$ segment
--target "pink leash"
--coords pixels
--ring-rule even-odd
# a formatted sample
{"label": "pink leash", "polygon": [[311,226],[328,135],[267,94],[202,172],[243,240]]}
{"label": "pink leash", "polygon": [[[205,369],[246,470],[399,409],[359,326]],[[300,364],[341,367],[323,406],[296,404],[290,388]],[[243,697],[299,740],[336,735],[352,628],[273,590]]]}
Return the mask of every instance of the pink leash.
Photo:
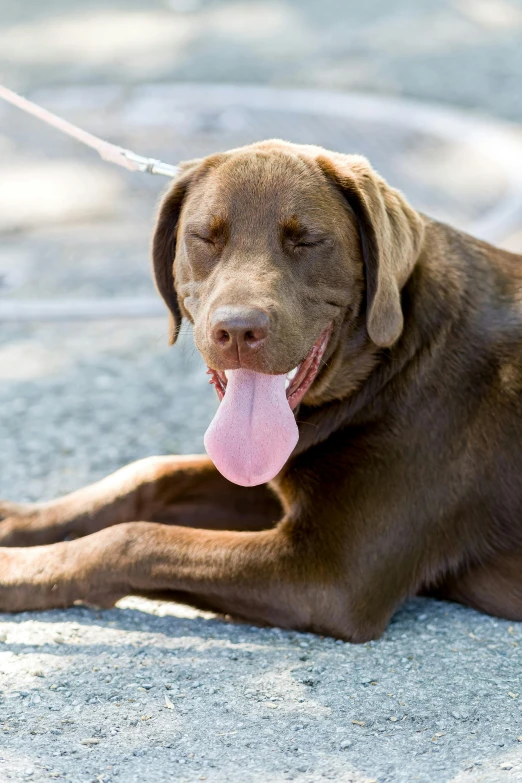
{"label": "pink leash", "polygon": [[103,160],[119,165],[129,170],[172,177],[176,176],[179,167],[158,160],[137,155],[131,151],[105,141],[83,130],[12,91],[0,85],[0,97],[6,101],[57,129],[96,151]]}

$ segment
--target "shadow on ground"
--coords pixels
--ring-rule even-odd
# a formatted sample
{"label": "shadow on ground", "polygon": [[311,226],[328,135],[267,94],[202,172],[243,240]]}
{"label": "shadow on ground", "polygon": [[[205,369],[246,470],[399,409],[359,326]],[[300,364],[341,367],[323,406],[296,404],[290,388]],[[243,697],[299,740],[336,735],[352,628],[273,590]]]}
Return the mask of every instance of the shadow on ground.
{"label": "shadow on ground", "polygon": [[478,781],[519,780],[522,772],[522,716],[519,689],[522,628],[454,605],[423,599],[412,600],[396,617],[381,640],[364,645],[352,645],[310,635],[229,623],[178,605],[128,598],[113,610],[99,611],[83,608],[0,617],[0,671],[3,742],[0,754],[0,778],[26,779],[109,780],[265,781],[334,779],[344,781]]}

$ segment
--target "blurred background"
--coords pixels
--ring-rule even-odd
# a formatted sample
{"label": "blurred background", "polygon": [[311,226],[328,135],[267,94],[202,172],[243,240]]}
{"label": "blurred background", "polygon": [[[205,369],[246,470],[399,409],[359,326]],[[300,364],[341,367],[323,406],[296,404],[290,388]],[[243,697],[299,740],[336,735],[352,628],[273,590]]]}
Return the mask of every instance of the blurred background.
{"label": "blurred background", "polygon": [[[273,136],[367,155],[378,170],[424,211],[515,250],[522,246],[522,0],[373,0],[363,3],[350,0],[94,0],[0,1],[0,81],[90,131],[141,154],[172,162]],[[96,154],[8,105],[0,105],[0,436],[0,496],[35,499],[67,491],[131,460],[152,453],[199,451],[216,402],[188,333],[174,350],[166,346],[166,319],[149,277],[148,245],[156,204],[168,180],[126,172],[101,161]]]}
{"label": "blurred background", "polygon": [[[456,606],[418,598],[400,612],[382,640],[366,645],[337,645],[331,640],[211,622],[188,608],[129,598],[104,614],[77,607],[70,610],[0,616],[0,779],[89,781],[256,780],[414,781],[520,781],[520,627]],[[515,250],[522,251],[522,0],[0,0],[0,82],[107,140],[170,163],[272,136],[365,154],[392,185],[402,188],[417,208]],[[174,348],[168,348],[166,311],[151,285],[149,243],[156,205],[169,180],[129,172],[101,161],[95,153],[0,100],[0,499],[33,500],[51,498],[97,479],[128,462],[151,454],[199,452],[217,402],[187,328]],[[162,709],[165,677],[168,682],[175,709]]]}
{"label": "blurred background", "polygon": [[36,0],[2,1],[1,8],[0,58],[2,78],[24,92],[39,87],[108,83],[129,85],[175,81],[262,84],[359,90],[412,97],[478,109],[489,114],[516,120],[522,119],[522,49],[521,45],[522,5],[518,0],[410,0],[355,2],[351,0],[164,0],[49,0],[44,4]]}

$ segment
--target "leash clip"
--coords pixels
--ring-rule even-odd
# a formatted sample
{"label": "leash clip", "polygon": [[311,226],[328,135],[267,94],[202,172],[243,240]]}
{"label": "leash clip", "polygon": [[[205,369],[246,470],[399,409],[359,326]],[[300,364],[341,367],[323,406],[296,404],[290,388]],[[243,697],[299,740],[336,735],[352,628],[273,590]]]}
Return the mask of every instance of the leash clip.
{"label": "leash clip", "polygon": [[172,178],[176,176],[179,170],[179,167],[175,165],[165,163],[159,160],[138,155],[129,150],[122,149],[122,154],[125,158],[135,164],[137,170],[144,173],[166,176]]}
{"label": "leash clip", "polygon": [[178,166],[165,163],[159,160],[144,157],[103,140],[91,134],[19,95],[11,90],[0,85],[0,99],[4,100],[66,134],[96,151],[104,160],[134,171],[160,175],[172,178],[178,174],[179,170]]}

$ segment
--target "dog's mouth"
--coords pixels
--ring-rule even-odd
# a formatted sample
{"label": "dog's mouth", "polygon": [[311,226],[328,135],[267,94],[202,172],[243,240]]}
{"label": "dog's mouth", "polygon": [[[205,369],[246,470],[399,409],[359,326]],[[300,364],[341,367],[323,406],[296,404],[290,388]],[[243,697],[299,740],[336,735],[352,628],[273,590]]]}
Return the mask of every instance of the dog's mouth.
{"label": "dog's mouth", "polygon": [[269,375],[242,368],[227,371],[209,369],[210,381],[215,387],[220,401],[220,406],[205,435],[205,446],[219,471],[232,482],[245,486],[252,486],[270,481],[283,468],[299,439],[299,433],[293,412],[304,397],[317,375],[332,329],[331,324],[320,336],[302,362],[286,374]]}
{"label": "dog's mouth", "polygon": [[[285,374],[285,385],[286,397],[292,411],[299,405],[318,374],[323,356],[327,346],[332,330],[332,325],[329,325],[323,332],[304,359],[294,368]],[[227,370],[216,370],[208,367],[207,372],[210,377],[209,383],[214,386],[220,402],[224,399],[228,382]]]}

